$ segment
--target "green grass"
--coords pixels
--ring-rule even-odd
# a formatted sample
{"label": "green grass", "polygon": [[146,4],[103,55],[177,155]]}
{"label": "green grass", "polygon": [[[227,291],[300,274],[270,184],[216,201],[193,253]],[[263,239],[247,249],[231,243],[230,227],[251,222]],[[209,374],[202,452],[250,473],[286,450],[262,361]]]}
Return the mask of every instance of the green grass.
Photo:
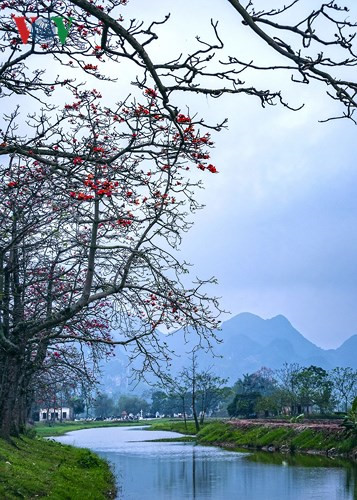
{"label": "green grass", "polygon": [[170,431],[185,434],[191,435],[195,435],[196,433],[195,423],[192,421],[187,421],[187,427],[186,429],[184,421],[178,420],[163,419],[159,421],[152,421],[149,429],[147,430],[162,431]]}
{"label": "green grass", "polygon": [[79,449],[52,441],[36,438],[23,437],[15,440],[11,444],[0,439],[0,498],[5,500],[20,499],[31,499],[45,497],[55,500],[83,500],[85,494],[85,499],[102,500],[115,497],[114,478],[107,462],[88,450],[84,449]]}
{"label": "green grass", "polygon": [[186,442],[184,443],[191,442],[196,442],[196,437],[194,436],[181,436],[183,437],[171,438],[166,438],[154,439],[150,440],[150,439],[144,441],[147,442]]}
{"label": "green grass", "polygon": [[[338,453],[346,454],[357,448],[357,436],[348,435],[342,429],[338,432],[334,431],[310,429],[300,429],[288,427],[278,427],[270,428],[263,425],[255,425],[240,427],[236,427],[222,421],[208,421],[201,429],[195,438],[197,442],[203,444],[219,444],[223,443],[239,447],[259,449],[270,446],[278,449],[285,445],[290,451],[303,452],[314,450],[321,452],[327,451],[335,448]],[[188,431],[185,431],[184,422],[169,421],[155,423],[151,426],[149,430],[165,430],[178,432],[192,435],[196,434],[194,422],[188,422]]]}
{"label": "green grass", "polygon": [[52,437],[64,435],[68,432],[78,430],[94,428],[103,427],[131,426],[146,425],[151,422],[143,420],[138,422],[107,422],[103,421],[87,422],[83,421],[75,422],[67,422],[57,423],[53,425],[49,425],[45,423],[39,423],[35,425],[36,434],[41,437]]}
{"label": "green grass", "polygon": [[327,451],[334,448],[340,453],[348,453],[357,447],[357,436],[348,436],[343,430],[336,432],[322,430],[308,429],[301,430],[299,429],[286,427],[270,428],[255,425],[240,428],[221,422],[216,422],[207,425],[197,435],[198,442],[203,443],[228,443],[251,448],[261,448],[267,446],[272,446],[279,449],[282,445],[286,446],[292,451],[306,451],[310,450]]}

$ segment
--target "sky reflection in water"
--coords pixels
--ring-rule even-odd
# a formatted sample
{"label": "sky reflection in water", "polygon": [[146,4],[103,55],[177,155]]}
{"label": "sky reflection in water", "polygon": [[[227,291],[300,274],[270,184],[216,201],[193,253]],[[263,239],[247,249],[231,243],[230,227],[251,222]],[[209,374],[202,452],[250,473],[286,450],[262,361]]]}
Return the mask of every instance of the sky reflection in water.
{"label": "sky reflection in water", "polygon": [[308,457],[307,466],[298,465],[299,461],[294,461],[275,455],[270,464],[267,455],[250,457],[243,453],[230,452],[214,447],[195,446],[191,443],[162,443],[142,442],[143,440],[167,437],[177,437],[177,433],[149,431],[131,427],[114,427],[75,431],[56,439],[63,443],[92,449],[111,462],[114,468],[118,484],[118,498],[125,500],[139,500],[143,498],[162,500],[196,499],[201,500],[222,500],[226,498],[244,500],[357,500],[356,485],[356,468],[351,464],[346,467],[334,467],[334,462],[327,462],[332,465],[321,467],[321,460],[317,458],[315,467],[313,457]]}

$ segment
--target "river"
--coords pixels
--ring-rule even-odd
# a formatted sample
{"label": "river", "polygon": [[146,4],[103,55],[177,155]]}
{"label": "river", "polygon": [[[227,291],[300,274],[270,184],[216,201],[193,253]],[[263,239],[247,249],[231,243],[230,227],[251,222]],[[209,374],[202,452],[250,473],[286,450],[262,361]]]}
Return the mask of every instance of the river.
{"label": "river", "polygon": [[54,439],[65,444],[89,448],[108,460],[112,465],[117,480],[118,500],[139,500],[143,499],[156,500],[223,500],[227,499],[250,500],[357,500],[357,474],[356,465],[347,461],[333,460],[320,457],[294,457],[265,453],[244,453],[228,451],[219,448],[196,445],[192,443],[152,442],[143,442],[146,440],[177,437],[177,433],[157,431],[150,431],[136,427],[107,427],[75,431]]}

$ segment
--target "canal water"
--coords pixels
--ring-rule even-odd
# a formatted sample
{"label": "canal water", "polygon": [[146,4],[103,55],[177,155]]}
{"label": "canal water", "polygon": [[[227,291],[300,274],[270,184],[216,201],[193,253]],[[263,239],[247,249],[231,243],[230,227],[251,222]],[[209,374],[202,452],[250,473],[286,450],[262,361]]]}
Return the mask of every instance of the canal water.
{"label": "canal water", "polygon": [[310,456],[296,457],[265,453],[244,453],[228,451],[215,447],[202,446],[191,443],[153,442],[144,442],[147,440],[177,437],[177,433],[158,431],[148,431],[143,428],[133,427],[107,427],[75,431],[54,439],[63,443],[91,449],[106,459],[111,463],[116,476],[119,500],[192,500],[357,500],[357,466],[351,462]]}

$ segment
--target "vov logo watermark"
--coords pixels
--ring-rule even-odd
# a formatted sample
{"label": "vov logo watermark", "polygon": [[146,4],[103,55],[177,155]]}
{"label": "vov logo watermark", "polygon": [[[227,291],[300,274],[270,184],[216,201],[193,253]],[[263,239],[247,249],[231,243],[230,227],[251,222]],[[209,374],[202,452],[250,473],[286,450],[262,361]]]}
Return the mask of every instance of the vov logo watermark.
{"label": "vov logo watermark", "polygon": [[32,32],[32,39],[33,43],[39,43],[39,44],[51,42],[55,40],[55,30],[57,30],[57,35],[63,46],[65,43],[72,25],[73,18],[69,17],[65,18],[58,16],[45,18],[35,17],[29,17],[31,23],[29,28],[26,17],[23,16],[13,18],[15,22],[23,44],[27,44]]}

